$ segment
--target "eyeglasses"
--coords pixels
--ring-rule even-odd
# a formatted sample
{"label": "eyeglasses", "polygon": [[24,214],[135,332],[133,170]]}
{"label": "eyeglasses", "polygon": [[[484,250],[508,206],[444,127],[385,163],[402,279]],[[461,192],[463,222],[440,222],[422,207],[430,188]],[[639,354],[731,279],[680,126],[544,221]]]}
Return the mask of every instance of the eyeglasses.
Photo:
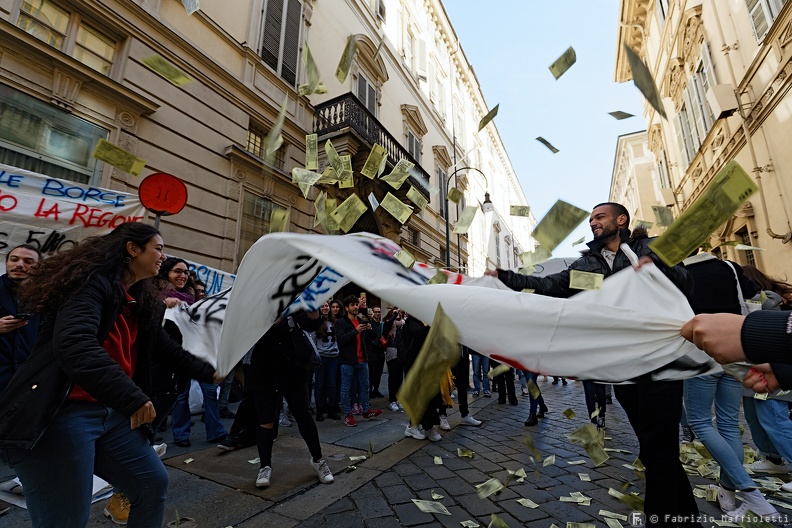
{"label": "eyeglasses", "polygon": [[169,271],[178,275],[189,275],[189,271],[185,269],[178,269],[174,268]]}

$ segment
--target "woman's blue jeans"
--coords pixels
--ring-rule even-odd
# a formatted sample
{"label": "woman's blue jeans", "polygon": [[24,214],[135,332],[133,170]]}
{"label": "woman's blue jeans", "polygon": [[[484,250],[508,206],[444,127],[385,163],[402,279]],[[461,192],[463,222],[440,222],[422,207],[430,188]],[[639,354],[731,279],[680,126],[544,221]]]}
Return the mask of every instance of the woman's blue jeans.
{"label": "woman's blue jeans", "polygon": [[792,460],[792,422],[788,416],[788,406],[786,401],[774,399],[758,400],[752,397],[743,397],[743,403],[745,416],[750,428],[753,441],[762,454],[776,458],[783,458],[788,461]]}
{"label": "woman's blue jeans", "polygon": [[[529,398],[530,414],[536,414],[538,405],[545,406],[545,404],[542,394],[535,400],[529,392]],[[522,371],[525,377],[527,387],[527,380],[532,380],[536,385],[538,377],[538,374],[528,371]]]}
{"label": "woman's blue jeans", "polygon": [[89,519],[92,494],[92,477],[94,473],[120,490],[130,500],[131,508],[127,527],[132,528],[148,528],[162,525],[168,485],[168,473],[141,429],[130,430],[130,420],[114,410],[95,402],[72,401],[62,408],[34,448],[29,451],[7,450],[8,461],[22,482],[33,528],[77,528],[86,526]]}
{"label": "woman's blue jeans", "polygon": [[[219,406],[217,394],[217,384],[198,382],[203,395],[204,422],[207,441],[213,440],[224,437],[227,432],[219,417]],[[186,388],[178,396],[177,401],[172,413],[172,426],[174,441],[182,441],[189,440],[191,425],[191,416],[189,404],[190,383]]]}
{"label": "woman's blue jeans", "polygon": [[490,368],[490,358],[477,353],[471,354],[472,360],[473,375],[472,373],[474,390],[479,393],[483,383],[483,391],[490,391],[490,380],[488,376]]}
{"label": "woman's blue jeans", "polygon": [[[684,383],[684,403],[689,425],[698,438],[704,445],[721,468],[720,480],[726,488],[734,490],[743,490],[755,488],[755,484],[743,466],[744,453],[740,435],[738,421],[742,390],[741,383],[724,373],[687,379]],[[717,430],[712,423],[712,408],[714,402]]]}

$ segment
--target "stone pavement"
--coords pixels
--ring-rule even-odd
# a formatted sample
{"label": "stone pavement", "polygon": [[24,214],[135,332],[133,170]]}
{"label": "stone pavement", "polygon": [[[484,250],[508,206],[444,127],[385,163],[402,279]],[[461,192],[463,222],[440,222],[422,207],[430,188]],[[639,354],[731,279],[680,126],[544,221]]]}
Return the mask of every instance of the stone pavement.
{"label": "stone pavement", "polygon": [[[519,396],[518,406],[497,404],[497,398],[470,397],[471,412],[485,423],[479,428],[459,425],[459,415],[454,408],[448,417],[453,428],[436,443],[405,438],[406,414],[385,409],[382,416],[351,428],[338,421],[327,420],[318,424],[323,450],[336,479],[332,485],[321,485],[309,464],[309,454],[295,426],[281,429],[274,447],[272,487],[261,491],[253,485],[259,465],[248,462],[258,457],[255,446],[226,454],[206,443],[200,421],[192,430],[192,448],[169,447],[165,460],[171,480],[165,523],[190,516],[200,528],[314,527],[381,528],[404,526],[460,526],[460,521],[471,520],[485,527],[494,513],[511,527],[524,526],[565,527],[567,522],[589,522],[606,527],[600,509],[629,516],[631,509],[607,493],[609,488],[620,490],[629,481],[627,492],[644,493],[644,482],[623,464],[632,464],[637,455],[637,442],[618,403],[607,408],[606,447],[630,452],[609,452],[610,459],[596,469],[581,448],[568,442],[564,435],[587,423],[582,384],[552,385],[549,380],[538,382],[551,411],[535,428],[522,425],[528,415],[528,397]],[[528,474],[523,484],[512,481],[506,489],[483,500],[477,496],[475,486],[495,477],[506,483],[509,471],[524,468]],[[433,490],[452,515],[435,515],[420,512],[411,499],[432,500]],[[537,476],[524,441],[529,435],[542,456],[555,455],[555,463],[538,469]],[[16,507],[0,517],[0,526],[27,528],[30,524],[25,511]],[[112,523],[100,515],[104,502],[93,505],[90,527],[111,527]],[[558,500],[576,490],[591,498],[590,507]],[[715,504],[699,498],[700,512],[720,520],[720,512]],[[376,455],[362,462],[350,462],[348,456],[365,455],[371,446]],[[476,452],[473,459],[457,457],[459,447]],[[540,505],[533,510],[515,500],[525,497]],[[715,482],[698,476],[690,478],[693,484],[710,484]],[[577,416],[568,421],[561,412],[570,407]],[[386,399],[373,400],[373,407],[386,406]],[[433,457],[441,457],[443,465],[436,465]],[[585,460],[585,464],[569,465],[575,460]],[[779,508],[780,513],[792,515],[792,511]],[[592,481],[581,481],[582,472]],[[0,468],[0,477],[10,474]]]}

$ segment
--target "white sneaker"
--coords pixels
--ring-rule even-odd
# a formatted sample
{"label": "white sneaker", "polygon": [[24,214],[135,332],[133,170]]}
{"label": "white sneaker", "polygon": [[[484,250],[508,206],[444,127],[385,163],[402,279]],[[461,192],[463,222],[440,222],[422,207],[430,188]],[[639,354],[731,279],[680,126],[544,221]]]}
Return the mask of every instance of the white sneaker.
{"label": "white sneaker", "polygon": [[279,421],[279,426],[284,427],[290,427],[292,426],[292,422],[290,421],[285,413],[281,412],[280,414]]}
{"label": "white sneaker", "polygon": [[442,440],[442,437],[437,430],[433,427],[428,431],[426,432],[426,436],[430,441],[435,442]]}
{"label": "white sneaker", "polygon": [[792,482],[789,482],[782,485],[781,486],[781,490],[785,491],[786,492],[792,493]]}
{"label": "white sneaker", "polygon": [[482,422],[476,419],[471,415],[470,414],[461,419],[460,423],[464,425],[479,426],[480,426]]}
{"label": "white sneaker", "polygon": [[390,410],[394,412],[398,412],[400,410],[397,402],[391,402],[389,405]]}
{"label": "white sneaker", "polygon": [[439,425],[440,429],[447,431],[451,431],[451,427],[446,416],[440,415],[439,420],[440,424]]}
{"label": "white sneaker", "polygon": [[737,509],[736,498],[736,493],[732,491],[726,489],[721,486],[718,486],[717,501],[722,511],[725,513],[733,511]]}
{"label": "white sneaker", "polygon": [[426,435],[422,432],[417,427],[413,428],[408,426],[405,430],[405,436],[415,438],[413,439],[421,440],[426,439]]}
{"label": "white sneaker", "polygon": [[315,470],[319,478],[320,482],[328,484],[334,482],[334,478],[324,458],[318,462],[314,462],[312,457],[310,461],[312,466]]}
{"label": "white sneaker", "polygon": [[256,488],[265,488],[270,485],[272,469],[270,466],[265,466],[259,470],[256,480]]}
{"label": "white sneaker", "polygon": [[780,474],[784,474],[788,473],[787,467],[783,464],[776,464],[771,461],[767,459],[763,459],[754,462],[748,465],[748,466],[752,471],[761,473]]}
{"label": "white sneaker", "polygon": [[771,505],[764,500],[766,507],[759,504],[749,503],[748,501],[744,501],[741,506],[734,510],[726,513],[723,516],[724,519],[731,522],[740,522],[750,520],[750,517],[746,519],[746,514],[750,511],[762,518],[762,520],[772,522],[780,518],[780,513]]}

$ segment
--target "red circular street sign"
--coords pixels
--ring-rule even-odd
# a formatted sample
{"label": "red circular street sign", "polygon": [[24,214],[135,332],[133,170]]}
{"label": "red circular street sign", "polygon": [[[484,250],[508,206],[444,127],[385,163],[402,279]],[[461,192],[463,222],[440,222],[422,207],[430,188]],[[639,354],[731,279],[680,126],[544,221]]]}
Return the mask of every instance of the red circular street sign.
{"label": "red circular street sign", "polygon": [[180,179],[170,174],[164,173],[154,173],[144,178],[140,185],[138,192],[141,202],[146,209],[155,214],[163,216],[175,215],[183,209],[187,201],[187,187]]}

